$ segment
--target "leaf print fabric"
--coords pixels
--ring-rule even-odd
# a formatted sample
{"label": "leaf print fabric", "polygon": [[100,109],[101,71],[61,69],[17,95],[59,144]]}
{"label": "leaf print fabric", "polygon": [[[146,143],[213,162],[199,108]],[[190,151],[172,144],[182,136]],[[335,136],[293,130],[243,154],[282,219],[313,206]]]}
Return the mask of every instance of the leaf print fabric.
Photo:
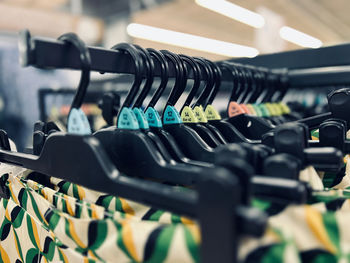
{"label": "leaf print fabric", "polygon": [[[27,179],[31,172],[30,170],[0,164],[1,178],[5,182],[10,194],[10,200],[0,199],[0,254],[2,262],[145,262],[149,263],[168,262],[200,262],[200,232],[198,224],[194,221],[165,211],[157,210],[135,202],[95,191],[55,178],[50,178],[51,188]],[[270,214],[269,223],[265,233],[261,238],[242,237],[240,241],[239,252],[239,262],[350,262],[350,237],[346,235],[350,218],[349,190],[324,189],[316,191],[309,205],[289,206],[280,207],[278,212]],[[264,210],[272,209],[273,204],[255,199],[254,204]],[[308,178],[315,172],[307,168],[304,173],[304,178]],[[306,170],[309,174],[305,175]]]}
{"label": "leaf print fabric", "polygon": [[[0,223],[1,221],[0,235],[2,239],[0,243],[0,254],[5,263],[8,257],[11,262],[121,262],[199,262],[199,227],[188,219],[183,219],[187,224],[171,222],[173,221],[181,222],[181,217],[168,214],[168,224],[150,220],[144,220],[136,216],[129,204],[118,198],[114,199],[120,203],[111,209],[107,209],[103,206],[73,197],[43,186],[31,180],[24,179],[31,171],[16,168],[16,174],[12,170],[2,176],[10,192],[10,200],[1,199]],[[77,188],[77,194],[82,189],[86,195],[91,194],[90,190]]]}

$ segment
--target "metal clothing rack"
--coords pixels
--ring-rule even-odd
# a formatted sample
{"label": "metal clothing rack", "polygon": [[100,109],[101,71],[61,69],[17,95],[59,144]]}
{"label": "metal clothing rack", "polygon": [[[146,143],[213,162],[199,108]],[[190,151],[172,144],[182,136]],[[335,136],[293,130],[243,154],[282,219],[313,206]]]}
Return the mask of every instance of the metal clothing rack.
{"label": "metal clothing rack", "polygon": [[[29,31],[21,31],[19,39],[20,61],[22,66],[34,66],[39,68],[72,69],[80,70],[81,69],[79,53],[74,47],[65,44],[64,42],[57,40],[38,37],[31,37]],[[88,47],[91,59],[91,70],[103,73],[111,73],[134,74],[134,68],[132,58],[127,54],[115,50],[96,47]],[[175,70],[173,64],[169,62],[169,77],[175,77]],[[154,76],[160,76],[160,63],[154,62],[155,65]],[[190,79],[193,74],[189,74]],[[205,74],[202,78],[206,79]]]}
{"label": "metal clothing rack", "polygon": [[[291,87],[302,87],[350,84],[350,57],[345,56],[350,52],[350,44],[344,44],[335,46],[319,48],[320,49],[305,49],[258,56],[254,58],[248,58],[232,59],[227,61],[258,67],[263,67],[267,70],[277,73],[286,72]],[[80,69],[80,63],[79,52],[73,47],[58,40],[36,37],[31,37],[29,31],[21,31],[19,41],[20,55],[20,59],[22,66],[34,66],[40,68],[71,69]],[[130,56],[124,53],[114,50],[96,47],[88,47],[91,59],[91,70],[103,73],[110,73],[133,74],[134,70],[133,62]],[[232,77],[231,73],[223,69],[222,81],[230,81]],[[175,77],[175,71],[173,63],[169,63],[169,77]],[[160,76],[160,64],[155,60],[155,76]],[[204,81],[207,77],[204,73],[202,77]],[[193,77],[192,72],[189,72],[189,78]]]}
{"label": "metal clothing rack", "polygon": [[260,55],[253,58],[244,58],[232,59],[228,61],[273,69],[287,68],[288,70],[289,81],[291,86],[296,87],[314,86],[335,85],[350,84],[350,56],[346,55],[350,53],[350,43],[343,44],[313,49],[302,49],[284,52]]}
{"label": "metal clothing rack", "polygon": [[281,52],[269,54],[260,55],[253,58],[244,58],[232,59],[229,61],[236,62],[257,66],[266,67],[271,69],[282,68],[295,69],[310,68],[314,68],[334,66],[350,65],[350,56],[345,55],[350,53],[350,43],[345,43],[347,44],[343,44],[313,49],[300,49],[291,51]]}

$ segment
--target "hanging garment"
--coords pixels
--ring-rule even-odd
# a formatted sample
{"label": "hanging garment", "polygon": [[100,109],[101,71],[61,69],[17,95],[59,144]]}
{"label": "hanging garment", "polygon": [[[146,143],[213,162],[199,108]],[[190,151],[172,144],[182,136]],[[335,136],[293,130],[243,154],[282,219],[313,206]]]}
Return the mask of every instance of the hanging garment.
{"label": "hanging garment", "polygon": [[[55,190],[26,179],[32,171],[25,169],[1,164],[2,179],[10,193],[10,200],[1,199],[0,214],[0,246],[1,257],[4,262],[35,262],[39,259],[43,262],[161,262],[199,262],[200,233],[196,223],[190,220],[167,212],[156,210],[135,202],[97,192],[56,178],[50,178]],[[290,206],[269,219],[269,226],[262,238],[243,238],[240,243],[240,258],[242,262],[307,262],[310,257],[339,259],[348,250],[339,247],[340,242],[345,248],[350,240],[343,238],[333,239],[332,231],[346,227],[345,223],[350,214],[348,196],[343,192],[332,190],[319,196],[329,200],[343,199],[343,209],[337,212],[327,211],[327,205],[323,203],[316,203],[312,205]]]}
{"label": "hanging garment", "polygon": [[21,179],[22,175],[29,174],[28,170],[15,168],[15,170],[10,170],[0,178],[5,181],[10,194],[10,200],[2,198],[0,216],[1,227],[0,231],[1,241],[1,256],[4,261],[13,262],[36,262],[37,258],[43,258],[43,262],[53,262],[57,261],[68,262],[125,262],[197,262],[199,250],[199,231],[197,226],[191,223],[187,224],[164,224],[157,222],[147,221],[127,213],[107,210],[103,207],[82,201],[40,185],[30,180]]}

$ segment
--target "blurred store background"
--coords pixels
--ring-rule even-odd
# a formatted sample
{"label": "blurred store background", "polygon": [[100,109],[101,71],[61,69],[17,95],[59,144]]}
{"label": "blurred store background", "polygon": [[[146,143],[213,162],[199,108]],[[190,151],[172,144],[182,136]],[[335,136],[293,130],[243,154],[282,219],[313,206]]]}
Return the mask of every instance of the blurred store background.
{"label": "blurred store background", "polygon": [[[278,0],[274,1],[264,0],[237,0],[233,1],[215,0],[72,0],[1,0],[0,5],[0,28],[2,35],[7,34],[11,35],[24,28],[30,29],[33,34],[51,37],[56,37],[61,34],[70,31],[78,33],[83,40],[93,45],[109,46],[122,41],[133,41],[143,45],[170,49],[190,54],[198,54],[215,59],[221,59],[232,55],[227,51],[227,55],[217,54],[206,46],[206,42],[202,43],[207,52],[200,52],[194,48],[190,49],[168,45],[177,43],[170,37],[161,39],[161,36],[153,36],[157,29],[162,29],[174,31],[239,45],[255,48],[260,53],[294,49],[302,47],[318,47],[322,45],[329,45],[348,41],[350,33],[349,1],[343,0]],[[152,26],[153,31],[149,31],[139,25]],[[242,52],[243,56],[252,54]],[[158,43],[162,41],[170,43]]]}
{"label": "blurred store background", "polygon": [[[119,42],[127,42],[136,43],[142,46],[168,50],[195,56],[201,56],[214,60],[220,60],[232,57],[252,57],[261,54],[304,48],[317,48],[322,46],[333,45],[350,41],[350,17],[348,13],[350,2],[346,0],[234,0],[230,1],[220,0],[13,0],[0,0],[0,63],[1,67],[0,80],[0,108],[2,112],[0,124],[20,141],[19,145],[25,146],[30,139],[32,123],[41,116],[38,97],[39,89],[76,88],[80,72],[56,71],[45,71],[32,68],[20,68],[18,61],[17,38],[18,31],[27,28],[34,35],[56,38],[67,32],[76,32],[88,45],[110,47]],[[97,89],[101,88],[127,91],[132,78],[127,76],[103,75],[97,73],[92,76],[92,85]],[[48,115],[59,112],[61,108],[53,108],[54,102],[60,101],[55,97],[48,100]],[[18,125],[23,125],[24,129],[18,129]],[[64,100],[69,104],[70,97]]]}

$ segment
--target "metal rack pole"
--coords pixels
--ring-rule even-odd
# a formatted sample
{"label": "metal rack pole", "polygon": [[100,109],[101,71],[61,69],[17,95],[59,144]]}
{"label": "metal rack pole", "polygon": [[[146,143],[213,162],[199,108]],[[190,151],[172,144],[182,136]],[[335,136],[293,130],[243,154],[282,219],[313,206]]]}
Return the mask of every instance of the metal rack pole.
{"label": "metal rack pole", "polygon": [[[343,55],[350,53],[350,44],[345,44],[336,46],[316,49],[307,49],[257,56],[257,58],[228,60],[230,62],[234,62],[248,66],[264,67],[266,71],[267,69],[276,69],[271,72],[279,73],[286,72],[286,67],[288,70],[288,77],[291,86],[296,87],[334,85],[350,83],[350,66],[343,65],[350,65],[350,56]],[[22,31],[20,34],[20,40],[19,44],[21,65],[26,66],[34,66],[40,68],[71,69],[80,70],[80,64],[79,53],[75,48],[60,41],[51,39],[36,37],[31,37],[28,31]],[[126,74],[134,74],[133,62],[130,56],[124,53],[109,49],[96,47],[88,47],[91,58],[91,70],[93,71]],[[232,74],[227,70],[223,69],[222,81],[232,81]],[[173,64],[169,62],[169,77],[175,77],[175,69]],[[160,65],[158,61],[155,61],[155,76],[160,76]],[[208,79],[205,74],[201,76],[203,80]],[[188,77],[193,78],[191,70]],[[328,64],[337,67],[326,67]]]}
{"label": "metal rack pole", "polygon": [[[20,60],[22,66],[33,66],[39,68],[48,69],[52,68],[59,69],[74,69],[78,70],[81,68],[79,56],[79,52],[73,47],[64,43],[64,42],[57,40],[38,37],[31,37],[29,31],[21,31],[19,40]],[[134,74],[134,68],[132,59],[128,54],[109,49],[96,47],[88,47],[91,59],[91,70],[103,73],[111,73]],[[169,63],[169,77],[175,77],[175,71],[173,63]],[[160,76],[160,64],[155,60],[155,76]],[[193,77],[192,72],[189,72],[189,78]],[[203,75],[203,79],[206,79],[207,75]]]}
{"label": "metal rack pole", "polygon": [[350,56],[347,54],[350,54],[350,43],[345,43],[347,44],[342,44],[333,46],[323,47],[315,49],[302,49],[284,52],[269,54],[260,55],[256,57],[252,58],[243,58],[233,59],[229,60],[229,61],[258,66],[266,67],[271,69],[282,68],[294,69],[311,68],[325,67],[346,65],[350,65]]}

